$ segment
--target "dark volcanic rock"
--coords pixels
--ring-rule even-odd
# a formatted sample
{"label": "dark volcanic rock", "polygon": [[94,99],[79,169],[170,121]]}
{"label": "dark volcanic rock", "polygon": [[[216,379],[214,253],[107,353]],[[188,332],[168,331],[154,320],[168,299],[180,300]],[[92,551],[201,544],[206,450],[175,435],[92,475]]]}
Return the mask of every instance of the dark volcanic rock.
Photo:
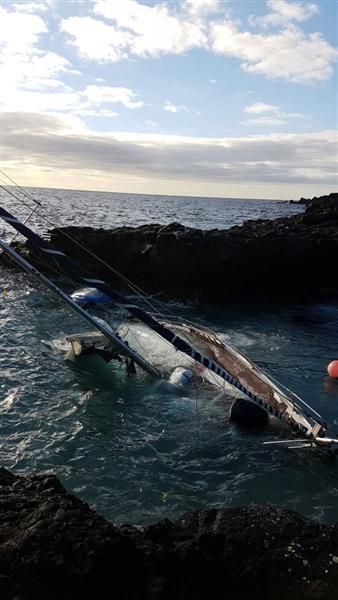
{"label": "dark volcanic rock", "polygon": [[130,562],[141,593],[144,588],[143,565],[143,558],[132,539],[97,515],[78,499],[67,493],[57,478],[52,476],[15,477],[1,468],[0,476],[0,600],[11,599],[17,595],[27,600],[96,597],[96,590],[103,590],[102,582],[108,583],[113,573],[115,598],[134,599],[134,582],[124,575],[124,570]]}
{"label": "dark volcanic rock", "polygon": [[114,526],[95,514],[87,505],[68,493],[54,476],[15,477],[1,468],[0,473],[0,594],[1,600],[70,600],[90,598],[113,598],[117,600],[170,600],[174,599],[201,600],[233,597],[254,600],[336,600],[338,587],[338,526],[328,527],[305,520],[295,512],[260,506],[232,509],[208,509],[186,514],[174,522],[165,520],[148,527]]}
{"label": "dark volcanic rock", "polygon": [[[338,290],[338,280],[333,263],[338,253],[338,194],[331,194],[310,204],[303,214],[275,220],[262,220],[248,221],[229,230],[216,230],[206,231],[185,227],[177,223],[166,226],[158,225],[148,225],[134,228],[123,227],[112,230],[70,227],[62,230],[96,254],[108,264],[149,293],[163,293],[168,297],[220,301],[235,297],[256,294],[267,294],[272,297],[289,296],[295,297],[323,288]],[[110,281],[115,287],[124,285],[104,264],[99,264],[91,257],[85,254],[82,248],[54,229],[50,236],[53,244],[84,264],[94,273]]]}
{"label": "dark volcanic rock", "polygon": [[310,198],[306,198],[302,197],[299,201],[292,201],[289,203],[298,204],[310,205],[314,206],[315,205],[319,205],[323,203],[326,203],[331,201],[336,202],[338,201],[338,193],[331,193],[331,194],[323,196]]}

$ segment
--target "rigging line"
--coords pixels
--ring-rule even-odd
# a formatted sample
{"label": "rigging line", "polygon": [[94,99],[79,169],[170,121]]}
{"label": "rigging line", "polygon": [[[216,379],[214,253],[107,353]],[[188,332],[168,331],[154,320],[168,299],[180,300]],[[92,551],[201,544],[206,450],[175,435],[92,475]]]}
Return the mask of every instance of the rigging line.
{"label": "rigging line", "polygon": [[[42,215],[38,215],[50,225],[54,227],[59,233],[70,240],[102,264],[121,279],[140,297],[159,315],[164,318],[162,309],[161,312],[156,306],[155,302],[159,303],[163,309],[163,303],[158,301],[152,300],[153,304],[149,301],[150,295],[148,294],[141,288],[135,284],[113,267],[107,263],[87,247],[79,242],[61,229],[55,227],[54,223]],[[35,199],[32,195],[27,193],[22,187],[0,169],[1,172],[20,189],[21,189],[23,194],[41,207],[43,207],[42,203]],[[21,203],[28,208],[32,208],[16,196],[3,186],[0,186],[6,191],[15,197],[17,201]],[[173,318],[177,318],[177,314],[173,313],[166,305],[166,308]],[[178,316],[182,319],[181,315]]]}
{"label": "rigging line", "polygon": [[105,321],[99,320],[91,315],[72,300],[70,296],[65,293],[21,256],[10,246],[0,239],[0,247],[4,248],[7,254],[12,257],[15,261],[25,272],[29,272],[40,282],[41,282],[56,295],[62,298],[66,304],[72,308],[74,312],[81,315],[83,319],[90,323],[113,342],[115,346],[120,349],[130,357],[134,359],[134,362],[140,366],[145,371],[155,377],[161,377],[160,373],[153,367],[149,364],[136,352],[126,346],[121,339],[117,337],[109,325]]}
{"label": "rigging line", "polygon": [[[130,288],[149,305],[152,310],[163,318],[163,314],[156,306],[153,301],[153,304],[148,300],[149,296],[140,288],[139,288],[124,276],[115,269],[109,265],[88,248],[73,238],[63,231],[56,227],[56,230],[63,235],[71,240],[75,244],[82,248],[86,252],[92,256],[99,262],[105,265],[106,267],[120,278],[125,281]],[[23,201],[3,186],[0,186],[8,193],[15,197],[18,202],[22,203],[25,207],[32,208]],[[47,218],[40,214],[40,217],[45,221],[54,227],[55,227],[54,223]],[[171,312],[172,316],[176,318],[178,317]],[[31,199],[36,202],[34,198]],[[168,307],[165,308],[169,311]]]}
{"label": "rigging line", "polygon": [[223,379],[221,385],[219,384],[217,379],[216,378],[216,374],[211,371],[209,375],[211,380],[213,380],[216,387],[221,387],[221,389],[225,390],[225,382]]}
{"label": "rigging line", "polygon": [[[33,257],[35,262],[43,267],[48,269],[52,274],[59,276],[61,275],[66,281],[68,280],[71,284],[77,283],[72,279],[70,275],[65,272],[63,272],[59,266],[60,271],[57,270],[57,266],[53,266],[45,261],[40,257],[38,255],[32,254]],[[15,264],[15,262],[12,258],[13,264]],[[50,300],[52,296],[48,296]],[[2,252],[4,252],[3,249]],[[32,280],[31,276],[30,277]]]}
{"label": "rigging line", "polygon": [[[31,211],[31,212],[25,220],[24,222],[23,220],[23,224],[26,225],[36,210],[37,208],[37,206],[35,206]],[[19,234],[19,233],[20,232],[16,231],[13,236],[9,243],[12,244]],[[3,254],[5,250],[1,249],[0,252],[0,254]]]}
{"label": "rigging line", "polygon": [[[271,381],[276,391],[284,395],[286,391],[295,398],[312,412],[311,414],[305,412],[305,414],[313,419],[315,414],[322,422],[324,422],[323,417],[316,411],[294,392],[275,378],[272,374],[267,374],[263,368],[259,367],[250,359],[246,355],[241,352],[237,351],[250,365],[251,368],[259,379],[264,382],[267,380]],[[287,398],[289,402],[293,405],[293,409],[300,408],[295,401],[290,398]],[[220,342],[225,346],[228,344]],[[217,335],[213,332],[212,332],[216,337],[217,339]]]}
{"label": "rigging line", "polygon": [[149,361],[150,363],[150,358],[151,358],[149,354],[135,334],[130,328],[129,326],[128,328],[127,335],[129,332],[133,339],[134,338],[141,348],[144,354]]}
{"label": "rigging line", "polygon": [[31,210],[32,209],[29,205],[16,195],[4,185],[0,183],[0,188],[13,197],[19,202]]}
{"label": "rigging line", "polygon": [[77,281],[71,277],[71,275],[64,270],[61,266],[57,264],[57,263],[53,258],[53,266],[49,263],[48,263],[42,258],[39,255],[32,253],[33,258],[34,256],[34,261],[38,264],[42,265],[42,266],[55,275],[63,277],[65,280],[73,285],[77,285]]}
{"label": "rigging line", "polygon": [[[280,392],[285,393],[283,390],[284,390],[290,394],[295,398],[302,404],[308,408],[312,413],[312,415],[307,414],[313,418],[313,413],[323,421],[323,417],[309,405],[298,395],[293,391],[290,389],[285,385],[276,379],[273,375],[269,374],[266,373],[263,369],[259,369],[263,374],[266,377],[272,381],[276,386],[281,388]],[[289,401],[297,406],[297,403],[291,400]],[[254,366],[254,369],[258,369],[254,363],[251,364]]]}
{"label": "rigging line", "polygon": [[[61,275],[67,281],[73,284],[73,285],[77,285],[77,281],[71,277],[71,275],[64,270],[62,268],[57,262],[58,261],[54,260],[54,267],[50,266],[50,264],[43,260],[40,256],[33,253],[36,261],[46,268],[53,272],[57,275]],[[158,332],[152,330],[152,332],[160,341],[166,345],[171,349],[173,348],[172,344],[167,340],[161,336]],[[128,326],[128,330],[133,337],[139,343],[147,358],[150,358],[149,355],[138,339],[134,332]]]}
{"label": "rigging line", "polygon": [[195,412],[196,432],[196,436],[197,442],[199,445],[200,441],[200,437],[199,420],[198,402],[197,389],[197,381],[195,381]]}
{"label": "rigging line", "polygon": [[20,190],[22,194],[31,200],[36,203],[36,205],[41,207],[42,206],[41,202],[40,202],[37,200],[23,188],[9,176],[0,168],[0,173],[4,176],[16,186]]}
{"label": "rigging line", "polygon": [[[87,247],[55,225],[52,221],[43,215],[40,214],[40,218],[56,229],[60,234],[69,239],[75,244],[90,255],[120,278],[126,282],[130,288],[138,295],[142,297],[148,304],[156,312],[162,316],[160,311],[146,299],[149,295],[123,275],[102,259]],[[7,188],[4,185],[0,184],[0,187],[9,194],[15,198],[18,202],[23,204],[27,208],[31,209],[31,207]],[[37,204],[42,208],[42,204],[36,200],[33,196],[29,196],[26,192],[24,195]],[[12,182],[20,188],[15,182],[11,179]]]}
{"label": "rigging line", "polygon": [[[70,274],[65,271],[57,262],[56,260],[52,258],[52,263],[47,263],[47,261],[43,259],[40,255],[36,254],[30,249],[30,253],[34,260],[36,264],[40,265],[48,271],[55,275],[63,277],[67,283],[71,283],[74,287],[79,283],[74,279],[72,278]],[[0,254],[4,252],[4,250],[0,250]]]}
{"label": "rigging line", "polygon": [[[54,264],[52,265],[44,260],[40,256],[33,253],[34,258],[36,262],[53,273],[59,276],[61,275],[67,281],[73,285],[77,285],[76,280],[72,278],[70,274],[68,273],[53,259],[52,260]],[[140,343],[141,348],[148,359],[150,358],[148,353]],[[134,333],[128,328],[133,337],[137,339]],[[33,213],[37,209],[37,205],[33,210]],[[167,344],[171,346],[167,340],[164,340]],[[30,217],[28,217],[25,222],[26,223]],[[19,234],[17,232],[14,237]],[[156,335],[160,338],[159,334]]]}
{"label": "rigging line", "polygon": [[[65,232],[57,226],[49,219],[39,213],[40,218],[52,226],[62,235],[70,240],[76,245],[86,252],[96,260],[102,264],[126,283],[131,290],[132,290],[140,297],[158,314],[162,317],[162,313],[153,302],[153,305],[149,300],[150,295],[134,284],[126,277],[92,251],[87,247],[77,240]],[[4,185],[0,184],[0,187],[9,194],[26,207],[30,209],[32,208],[20,198],[15,195],[14,193],[7,189]],[[37,202],[32,196],[31,200],[37,203],[42,207],[42,204]],[[171,313],[174,317],[174,313]]]}
{"label": "rigging line", "polygon": [[[161,312],[152,305],[149,301],[145,295],[143,296],[138,292],[138,288],[131,282],[125,277],[108,264],[85,246],[73,238],[63,231],[58,228],[55,229],[61,233],[61,234],[70,239],[70,240],[107,267],[110,270],[117,275],[123,280],[126,281],[130,288],[134,290],[140,297],[153,309],[155,308],[155,312],[161,316],[163,316]],[[8,190],[3,186],[1,186],[13,196],[20,202],[27,206],[27,204]],[[47,218],[40,214],[41,218],[54,227],[56,226]],[[169,346],[170,345],[169,341],[165,339]]]}
{"label": "rigging line", "polygon": [[[54,267],[49,263],[45,262],[39,255],[32,253],[36,262],[40,264],[55,274],[60,275],[73,285],[77,285],[77,281],[71,277],[69,273],[67,273],[53,258]],[[28,208],[32,210],[30,214],[23,223],[25,225],[39,206],[37,205],[32,209],[27,204],[23,202],[8,190],[2,185],[0,183],[0,188],[2,188],[20,202],[24,204]],[[16,232],[12,239],[10,243],[12,243],[17,236],[19,232]],[[5,252],[2,248],[0,251],[1,254]]]}
{"label": "rigging line", "polygon": [[[39,207],[36,205],[31,211],[31,212],[28,216],[24,222],[23,220],[23,224],[26,225],[31,218],[37,209]],[[10,242],[10,244],[12,244],[19,234],[19,233],[20,232],[16,231],[13,236]]]}
{"label": "rigging line", "polygon": [[[16,195],[6,187],[4,185],[0,183],[0,189],[4,190],[5,192],[11,196],[21,204],[27,208],[31,211],[32,211],[32,207]],[[35,210],[37,207],[34,209]]]}

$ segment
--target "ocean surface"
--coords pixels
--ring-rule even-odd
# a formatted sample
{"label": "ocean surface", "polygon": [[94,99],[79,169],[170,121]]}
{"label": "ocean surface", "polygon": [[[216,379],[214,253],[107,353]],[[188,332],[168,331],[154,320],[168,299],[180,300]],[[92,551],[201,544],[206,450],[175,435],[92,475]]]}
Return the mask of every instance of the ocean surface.
{"label": "ocean surface", "polygon": [[[0,465],[18,474],[56,473],[66,487],[111,521],[144,524],[166,517],[173,518],[185,511],[208,506],[232,507],[257,502],[294,509],[305,515],[329,523],[338,520],[338,461],[330,461],[309,450],[295,450],[262,444],[280,434],[271,427],[264,433],[248,433],[228,422],[229,400],[196,388],[178,395],[143,375],[127,378],[119,364],[106,364],[98,358],[86,357],[73,367],[65,363],[56,343],[69,333],[87,329],[59,300],[37,287],[25,274],[19,274],[0,266]],[[338,382],[329,379],[326,374],[327,363],[338,358],[338,306],[333,303],[314,303],[270,305],[247,299],[220,307],[209,306],[169,305],[170,311],[211,328],[312,405],[332,425],[331,434],[338,435]],[[227,228],[249,219],[281,217],[301,211],[302,207],[276,201],[172,197],[30,189],[34,197],[43,204],[28,223],[44,235],[52,223],[104,227],[177,222],[202,229]],[[3,193],[0,204],[24,219],[30,212],[14,198]],[[10,230],[0,224],[0,235],[10,240]]]}

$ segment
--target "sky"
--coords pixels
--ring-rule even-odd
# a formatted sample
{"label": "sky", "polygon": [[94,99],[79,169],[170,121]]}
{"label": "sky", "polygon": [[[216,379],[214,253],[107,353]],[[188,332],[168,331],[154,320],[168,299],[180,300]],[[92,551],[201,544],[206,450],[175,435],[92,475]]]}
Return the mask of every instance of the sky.
{"label": "sky", "polygon": [[337,1],[237,0],[173,0],[169,1],[125,0],[0,0],[0,98],[1,120],[0,155],[1,169],[21,185],[120,192],[249,198],[296,199],[338,191],[337,162]]}

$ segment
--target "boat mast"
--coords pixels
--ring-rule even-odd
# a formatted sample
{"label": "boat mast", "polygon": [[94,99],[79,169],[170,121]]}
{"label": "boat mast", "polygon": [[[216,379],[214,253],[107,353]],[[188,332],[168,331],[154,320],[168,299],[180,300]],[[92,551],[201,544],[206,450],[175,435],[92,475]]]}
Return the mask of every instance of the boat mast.
{"label": "boat mast", "polygon": [[109,325],[100,320],[99,322],[80,306],[74,302],[71,298],[34,267],[5,242],[0,239],[0,246],[8,256],[12,258],[22,269],[33,276],[37,280],[50,290],[57,296],[70,306],[70,308],[106,336],[122,353],[127,355],[146,372],[157,378],[161,378],[160,372],[153,367],[138,354],[134,351],[118,337],[113,332]]}

